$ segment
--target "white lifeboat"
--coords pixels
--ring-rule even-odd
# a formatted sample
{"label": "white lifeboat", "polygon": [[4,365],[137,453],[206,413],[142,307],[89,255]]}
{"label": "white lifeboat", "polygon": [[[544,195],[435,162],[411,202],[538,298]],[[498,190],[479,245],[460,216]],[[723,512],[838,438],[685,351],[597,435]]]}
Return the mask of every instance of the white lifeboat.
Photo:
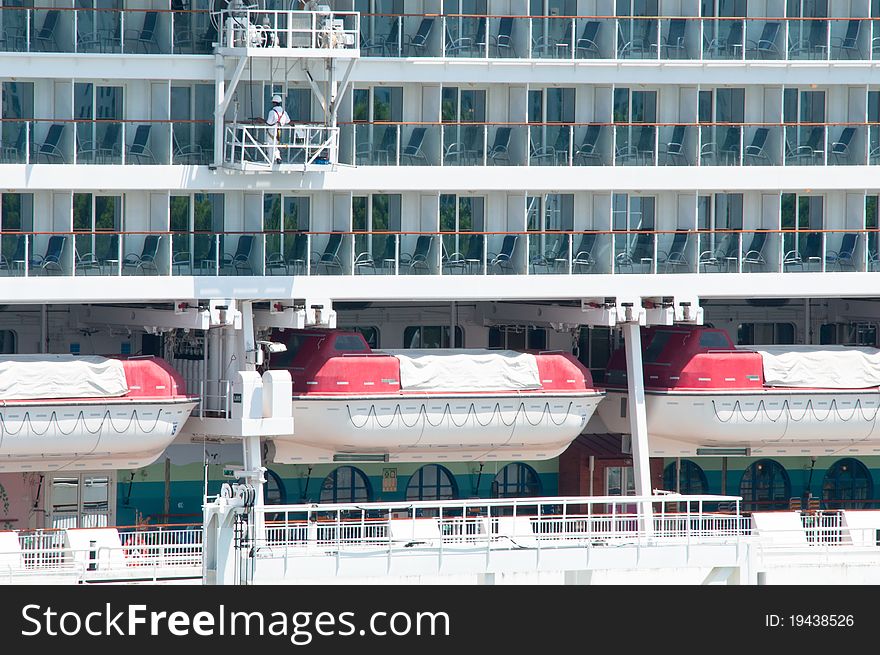
{"label": "white lifeboat", "polygon": [[331,330],[290,330],[277,333],[272,339],[287,344],[288,351],[272,356],[270,368],[290,370],[293,382],[294,435],[274,439],[274,460],[279,463],[339,461],[461,461],[494,459],[545,459],[557,456],[582,432],[603,394],[593,386],[590,374],[571,354],[481,350],[412,350],[373,352],[360,333]]}
{"label": "white lifeboat", "polygon": [[47,355],[8,356],[0,357],[0,472],[43,471],[142,467],[155,461],[173,440],[197,403],[197,398],[187,396],[182,379],[164,360],[152,357],[121,359],[93,356]]}
{"label": "white lifeboat", "polygon": [[[643,363],[649,448],[652,456],[731,455],[826,455],[842,453],[868,454],[880,453],[880,349],[837,346],[752,346],[737,348],[724,330],[675,326],[643,329]],[[629,433],[627,381],[624,350],[614,353],[609,363],[607,394],[597,413],[611,432]]]}

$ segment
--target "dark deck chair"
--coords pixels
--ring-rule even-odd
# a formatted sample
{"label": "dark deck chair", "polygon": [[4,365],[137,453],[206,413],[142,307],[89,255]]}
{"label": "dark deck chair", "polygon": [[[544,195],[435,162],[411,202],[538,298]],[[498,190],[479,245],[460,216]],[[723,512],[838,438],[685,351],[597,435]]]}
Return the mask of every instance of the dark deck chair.
{"label": "dark deck chair", "polygon": [[725,159],[725,163],[736,163],[739,159],[741,132],[742,127],[730,126],[726,130],[724,140],[721,147],[720,153]]}
{"label": "dark deck chair", "polygon": [[375,257],[368,251],[358,253],[353,264],[354,274],[374,273],[378,270],[384,270],[386,263],[391,263],[393,268],[393,264],[396,260],[396,244],[395,235],[390,234],[385,236],[384,248],[381,254]]}
{"label": "dark deck chair", "polygon": [[58,50],[58,46],[55,33],[56,28],[60,14],[60,10],[52,9],[47,12],[40,29],[35,31],[32,38],[32,43],[37,50],[45,52]]}
{"label": "dark deck chair", "polygon": [[19,129],[13,145],[4,145],[2,149],[2,158],[0,158],[0,162],[5,163],[24,163],[26,160],[26,139],[28,132],[27,125],[22,125]]}
{"label": "dark deck chair", "polygon": [[742,262],[744,268],[748,265],[750,270],[757,266],[763,268],[767,263],[763,255],[763,251],[767,240],[767,232],[754,232],[750,243],[743,253]]}
{"label": "dark deck chair", "polygon": [[151,270],[154,274],[158,274],[158,269],[156,263],[161,236],[159,235],[147,235],[144,241],[141,254],[127,253],[122,262],[123,271],[133,269],[135,273],[144,274],[147,270]]}
{"label": "dark deck chair", "polygon": [[828,251],[825,258],[826,262],[826,266],[836,266],[838,270],[842,271],[845,266],[855,271],[855,251],[858,241],[859,234],[855,233],[845,233],[841,239],[841,243],[838,250],[834,251]]}
{"label": "dark deck chair", "polygon": [[572,263],[572,271],[575,273],[583,273],[587,272],[595,266],[595,260],[593,254],[598,234],[595,232],[585,232],[581,238],[580,242],[573,254]]}
{"label": "dark deck chair", "polygon": [[44,142],[36,148],[35,156],[35,160],[38,164],[42,158],[46,160],[46,163],[50,163],[55,160],[60,161],[60,163],[66,163],[66,159],[59,145],[63,133],[65,128],[65,124],[52,124],[49,128]]}
{"label": "dark deck chair", "polygon": [[396,125],[385,125],[381,142],[378,149],[371,155],[376,159],[376,163],[384,163],[378,160],[378,159],[383,152],[387,163],[392,164],[396,163],[398,142],[398,131]]}
{"label": "dark deck chair", "polygon": [[664,154],[665,156],[664,163],[668,165],[671,158],[685,165],[689,165],[689,160],[684,145],[687,126],[683,125],[676,125],[673,129],[671,139],[666,145]]}
{"label": "dark deck chair", "polygon": [[666,57],[671,59],[670,52],[673,51],[677,53],[674,58],[683,59],[689,58],[686,40],[686,36],[687,20],[679,18],[669,19],[669,28],[662,45],[662,50],[666,52]]}
{"label": "dark deck chair", "polygon": [[[569,235],[558,235],[553,244],[547,251],[531,258],[530,263],[533,268],[544,268],[549,272],[556,269],[559,264],[563,262],[567,264],[569,252],[568,253]],[[535,233],[533,237],[538,238],[541,236]]]}
{"label": "dark deck chair", "polygon": [[512,17],[502,17],[499,22],[499,29],[498,34],[492,37],[492,42],[496,50],[496,56],[500,58],[502,50],[514,58],[518,57],[512,36],[515,23]]}
{"label": "dark deck chair", "polygon": [[400,255],[399,265],[408,267],[412,273],[430,273],[429,259],[428,259],[434,238],[434,235],[422,235],[417,238],[416,245],[414,251],[408,254],[405,253]]}
{"label": "dark deck chair", "polygon": [[398,16],[395,16],[390,25],[389,33],[385,36],[377,36],[362,43],[361,50],[367,52],[379,50],[381,55],[391,56],[396,55],[400,41],[400,20]]}
{"label": "dark deck chair", "polygon": [[29,261],[29,267],[31,271],[43,274],[55,273],[59,274],[63,273],[62,256],[67,237],[66,236],[52,235],[48,242],[46,252],[43,256],[37,255]]}
{"label": "dark deck chair", "polygon": [[662,265],[664,272],[674,271],[679,268],[683,267],[685,272],[689,272],[690,268],[687,256],[687,245],[689,238],[689,233],[686,231],[677,231],[668,250],[659,252],[657,258],[658,266]]}
{"label": "dark deck chair", "polygon": [[640,232],[630,239],[626,251],[616,254],[616,261],[618,268],[629,268],[631,271],[637,265],[641,265],[643,259],[653,261],[654,257],[653,247],[655,235],[651,233]]}
{"label": "dark deck chair", "polygon": [[509,152],[509,148],[512,132],[512,127],[497,127],[493,144],[488,153],[488,161],[497,166],[502,161],[509,165],[510,163]]}
{"label": "dark deck chair", "polygon": [[824,127],[815,126],[810,129],[806,142],[799,144],[794,153],[794,157],[799,163],[806,159],[808,164],[812,164],[816,163],[816,156],[824,150]]}
{"label": "dark deck chair", "polygon": [[480,17],[477,21],[477,28],[473,35],[465,36],[453,38],[447,27],[446,50],[446,56],[453,57],[467,55],[482,55],[483,50],[487,47],[486,35],[487,17]]}
{"label": "dark deck chair", "polygon": [[78,159],[88,160],[92,163],[98,163],[100,159],[105,164],[107,159],[113,161],[120,153],[120,146],[119,142],[121,129],[121,123],[117,122],[112,122],[107,124],[102,138],[99,143],[90,141],[83,143],[78,154]]}
{"label": "dark deck chair", "polygon": [[400,157],[402,164],[405,157],[411,164],[421,161],[425,165],[429,164],[427,156],[422,149],[422,147],[426,131],[426,127],[415,127],[411,133],[407,145],[401,150]]}
{"label": "dark deck chair", "polygon": [[653,162],[655,153],[655,127],[642,126],[640,129],[639,138],[637,144],[637,155],[640,162],[649,165]]}
{"label": "dark deck chair", "polygon": [[227,268],[231,267],[237,275],[241,271],[249,271],[253,276],[253,269],[250,261],[250,257],[254,241],[254,235],[240,235],[235,254],[225,253],[221,262],[221,268]]}
{"label": "dark deck chair", "polygon": [[[120,257],[119,250],[119,234],[115,233],[110,235],[108,239],[104,239],[107,245],[103,252],[99,253],[97,257],[98,263],[102,269],[109,266],[112,262],[118,265]],[[107,235],[97,235],[100,236],[109,236]]]}
{"label": "dark deck chair", "polygon": [[0,271],[5,271],[9,274],[14,275],[19,273],[23,275],[23,268],[26,257],[25,253],[26,239],[25,235],[18,235],[15,246],[10,258],[8,258],[0,252]]}
{"label": "dark deck chair", "polygon": [[129,163],[135,162],[139,164],[157,164],[156,159],[148,146],[152,125],[138,125],[135,131],[135,135],[131,145],[128,149],[127,158]]}
{"label": "dark deck chair", "polygon": [[779,58],[781,54],[776,44],[776,40],[780,29],[781,24],[775,21],[771,21],[764,24],[761,36],[757,41],[749,41],[750,51],[755,53],[758,58]]}
{"label": "dark deck chair", "polygon": [[500,252],[496,253],[490,254],[491,259],[488,264],[489,270],[493,272],[496,267],[503,273],[514,273],[513,262],[513,256],[518,239],[518,235],[505,235]]}
{"label": "dark deck chair", "polygon": [[144,20],[141,29],[127,29],[124,36],[126,44],[133,43],[136,49],[142,49],[143,53],[159,52],[159,48],[156,31],[157,33],[158,11],[148,11],[144,13]]}
{"label": "dark deck chair", "polygon": [[[444,260],[443,265],[444,271],[448,271],[461,274],[474,272],[473,269],[478,265],[481,273],[484,253],[483,248],[483,234],[470,234],[467,243],[467,250],[463,253],[457,251],[447,255]],[[460,237],[467,236],[461,233]]]}
{"label": "dark deck chair", "polygon": [[716,243],[714,249],[704,251],[700,253],[698,260],[698,268],[712,267],[718,270],[729,270],[731,263],[738,261],[738,257],[739,239],[736,233],[726,232]]}
{"label": "dark deck chair", "polygon": [[[806,38],[796,40],[791,43],[789,47],[789,57],[794,58],[805,53],[810,59],[814,53],[821,52],[826,44],[827,34],[827,25],[826,21],[820,20],[810,20],[809,32]],[[791,30],[794,31],[794,25]]]}
{"label": "dark deck chair", "polygon": [[769,129],[765,127],[758,127],[754,134],[751,143],[746,146],[744,150],[744,162],[747,166],[749,162],[759,162],[763,161],[768,165],[772,164],[765,150],[766,141],[769,134]]}
{"label": "dark deck chair", "polygon": [[575,54],[576,58],[601,58],[601,52],[598,43],[598,34],[601,27],[601,22],[597,21],[587,21],[582,32],[580,37],[576,40],[575,49]]}
{"label": "dark deck chair", "polygon": [[320,272],[322,268],[329,273],[331,269],[338,270],[340,274],[344,272],[343,264],[339,254],[342,244],[343,233],[339,232],[332,232],[322,253],[316,251],[312,253],[312,262],[316,272]]}
{"label": "dark deck chair", "polygon": [[741,58],[743,51],[743,30],[744,22],[740,20],[723,21],[728,24],[727,34],[721,38],[721,36],[711,39],[706,39],[705,44],[705,50],[709,56],[720,58]]}
{"label": "dark deck chair", "polygon": [[[543,165],[557,165],[561,163],[567,163],[568,157],[570,130],[567,126],[561,126],[557,128],[556,139],[553,146],[547,145],[535,148],[533,143],[531,157],[532,164]],[[564,157],[564,162],[559,161]]]}
{"label": "dark deck chair", "polygon": [[421,21],[415,35],[406,35],[405,49],[408,55],[412,55],[414,51],[419,54],[423,54],[427,52],[428,42],[435,20],[433,17],[424,17]]}
{"label": "dark deck chair", "polygon": [[598,149],[598,144],[603,125],[590,124],[587,128],[580,146],[576,149],[573,159],[574,162],[582,161],[584,165],[589,165],[590,162],[595,162],[597,166],[603,164],[603,158],[601,153]]}
{"label": "dark deck chair", "polygon": [[274,275],[276,271],[281,271],[286,275],[290,274],[291,268],[293,266],[293,274],[305,274],[308,257],[308,237],[307,233],[297,232],[294,234],[289,234],[285,236],[289,243],[287,250],[287,255],[281,252],[275,252],[268,255],[266,259],[266,271],[268,275]]}
{"label": "dark deck chair", "polygon": [[848,20],[846,34],[842,37],[834,37],[831,44],[832,50],[836,48],[840,54],[847,53],[847,59],[852,59],[852,52],[857,55],[854,59],[865,59],[859,43],[859,38],[862,20],[858,19]]}
{"label": "dark deck chair", "polygon": [[850,163],[850,152],[849,148],[856,131],[854,127],[845,127],[842,131],[837,141],[833,142],[829,153],[834,156],[836,163],[840,163],[842,157],[844,164]]}
{"label": "dark deck chair", "polygon": [[801,245],[798,249],[787,251],[783,257],[783,268],[796,267],[803,269],[806,264],[807,265],[822,261],[821,255],[822,237],[822,233],[816,232],[811,232],[804,235],[798,235],[798,241]]}

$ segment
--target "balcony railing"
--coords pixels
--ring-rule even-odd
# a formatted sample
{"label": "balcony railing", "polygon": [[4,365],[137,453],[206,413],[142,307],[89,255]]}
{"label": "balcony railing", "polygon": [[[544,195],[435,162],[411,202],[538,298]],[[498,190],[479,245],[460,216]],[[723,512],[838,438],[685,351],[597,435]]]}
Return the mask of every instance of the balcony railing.
{"label": "balcony railing", "polygon": [[359,50],[360,16],[358,12],[344,11],[330,11],[324,12],[227,9],[219,12],[215,12],[211,15],[222,27],[223,34],[220,46],[226,48],[271,48],[276,55],[284,49],[298,50],[345,51],[349,55],[355,55]]}
{"label": "balcony railing", "polygon": [[226,126],[225,161],[233,167],[246,168],[250,166],[267,167],[277,164],[292,165],[330,165],[338,162],[338,151],[339,129],[317,124],[292,124],[285,126],[271,126],[263,124],[247,124],[238,123]]}
{"label": "balcony railing", "polygon": [[0,236],[0,276],[21,277],[50,276],[228,276],[470,275],[710,274],[738,273],[871,272],[880,270],[879,230],[751,230],[737,231],[708,231],[696,230],[622,232],[600,231],[498,232],[223,232],[3,232]]}
{"label": "balcony railing", "polygon": [[183,164],[195,165],[211,163],[213,156],[213,121],[203,120],[180,121],[160,120],[129,120],[1,119],[0,124],[0,163],[13,164],[111,164],[140,165]]}
{"label": "balcony railing", "polygon": [[875,165],[880,163],[880,124],[861,122],[819,123],[580,123],[572,124],[550,123],[533,124],[511,123],[349,123],[341,126],[340,151],[341,162],[358,165],[399,166],[766,166],[814,166]]}

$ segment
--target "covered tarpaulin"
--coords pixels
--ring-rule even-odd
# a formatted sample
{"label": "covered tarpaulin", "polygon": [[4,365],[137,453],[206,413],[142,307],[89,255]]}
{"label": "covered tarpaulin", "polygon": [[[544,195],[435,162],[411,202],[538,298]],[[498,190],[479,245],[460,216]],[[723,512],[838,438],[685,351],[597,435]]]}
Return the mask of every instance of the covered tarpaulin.
{"label": "covered tarpaulin", "polygon": [[769,386],[809,388],[860,389],[880,386],[880,350],[874,348],[827,345],[791,346],[762,346],[749,346],[747,349],[756,351],[762,355],[765,384]]}
{"label": "covered tarpaulin", "polygon": [[122,361],[98,356],[84,356],[37,354],[33,355],[12,355],[0,357],[0,399],[9,400],[118,397],[129,392]]}
{"label": "covered tarpaulin", "polygon": [[461,349],[385,350],[400,361],[400,388],[405,391],[417,390],[421,391],[444,392],[533,390],[542,388],[535,355],[507,350]]}

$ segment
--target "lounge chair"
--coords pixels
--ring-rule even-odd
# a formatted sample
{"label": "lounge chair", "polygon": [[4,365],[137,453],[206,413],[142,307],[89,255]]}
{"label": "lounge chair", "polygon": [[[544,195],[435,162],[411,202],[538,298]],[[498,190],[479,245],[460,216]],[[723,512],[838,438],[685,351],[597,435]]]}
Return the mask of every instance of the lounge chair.
{"label": "lounge chair", "polygon": [[493,273],[496,268],[503,273],[515,273],[513,265],[513,257],[518,239],[518,235],[505,235],[502,243],[502,247],[500,253],[490,253],[490,258],[488,265],[489,271]]}
{"label": "lounge chair", "polygon": [[683,268],[685,272],[690,272],[690,267],[687,255],[687,246],[690,234],[686,231],[677,231],[668,250],[658,252],[657,260],[658,268],[662,266],[664,273],[674,272],[678,269]]}
{"label": "lounge chair", "polygon": [[36,255],[30,260],[29,265],[30,271],[33,273],[47,274],[52,273],[63,274],[62,256],[67,237],[66,236],[52,235],[48,242],[46,251],[43,256]]}
{"label": "lounge chair", "polygon": [[433,17],[426,17],[421,19],[418,30],[414,36],[406,35],[404,46],[407,54],[411,56],[415,53],[419,55],[424,55],[428,49],[428,42],[435,20]]}
{"label": "lounge chair", "polygon": [[130,270],[138,274],[144,274],[149,270],[158,275],[158,269],[156,263],[161,237],[160,235],[147,235],[144,240],[142,250],[140,254],[134,253],[127,253],[122,262],[123,272]]}
{"label": "lounge chair", "polygon": [[311,263],[314,268],[314,273],[320,273],[322,269],[328,274],[332,271],[338,271],[338,275],[344,273],[344,267],[339,254],[342,244],[343,233],[339,232],[332,232],[325,246],[323,253],[316,251],[312,253]]}
{"label": "lounge chair", "polygon": [[598,234],[595,232],[585,232],[582,237],[580,243],[573,255],[572,262],[572,271],[575,273],[585,273],[590,271],[596,264],[593,254]]}
{"label": "lounge chair", "polygon": [[852,270],[856,270],[855,263],[855,251],[858,241],[859,234],[855,233],[845,233],[841,240],[841,244],[838,250],[834,251],[828,251],[825,258],[827,270],[828,266],[833,266],[842,271],[844,266]]}
{"label": "lounge chair", "polygon": [[408,254],[406,253],[400,255],[399,266],[409,268],[410,273],[430,273],[429,257],[434,237],[433,235],[420,235],[417,239],[416,246],[413,252]]}

